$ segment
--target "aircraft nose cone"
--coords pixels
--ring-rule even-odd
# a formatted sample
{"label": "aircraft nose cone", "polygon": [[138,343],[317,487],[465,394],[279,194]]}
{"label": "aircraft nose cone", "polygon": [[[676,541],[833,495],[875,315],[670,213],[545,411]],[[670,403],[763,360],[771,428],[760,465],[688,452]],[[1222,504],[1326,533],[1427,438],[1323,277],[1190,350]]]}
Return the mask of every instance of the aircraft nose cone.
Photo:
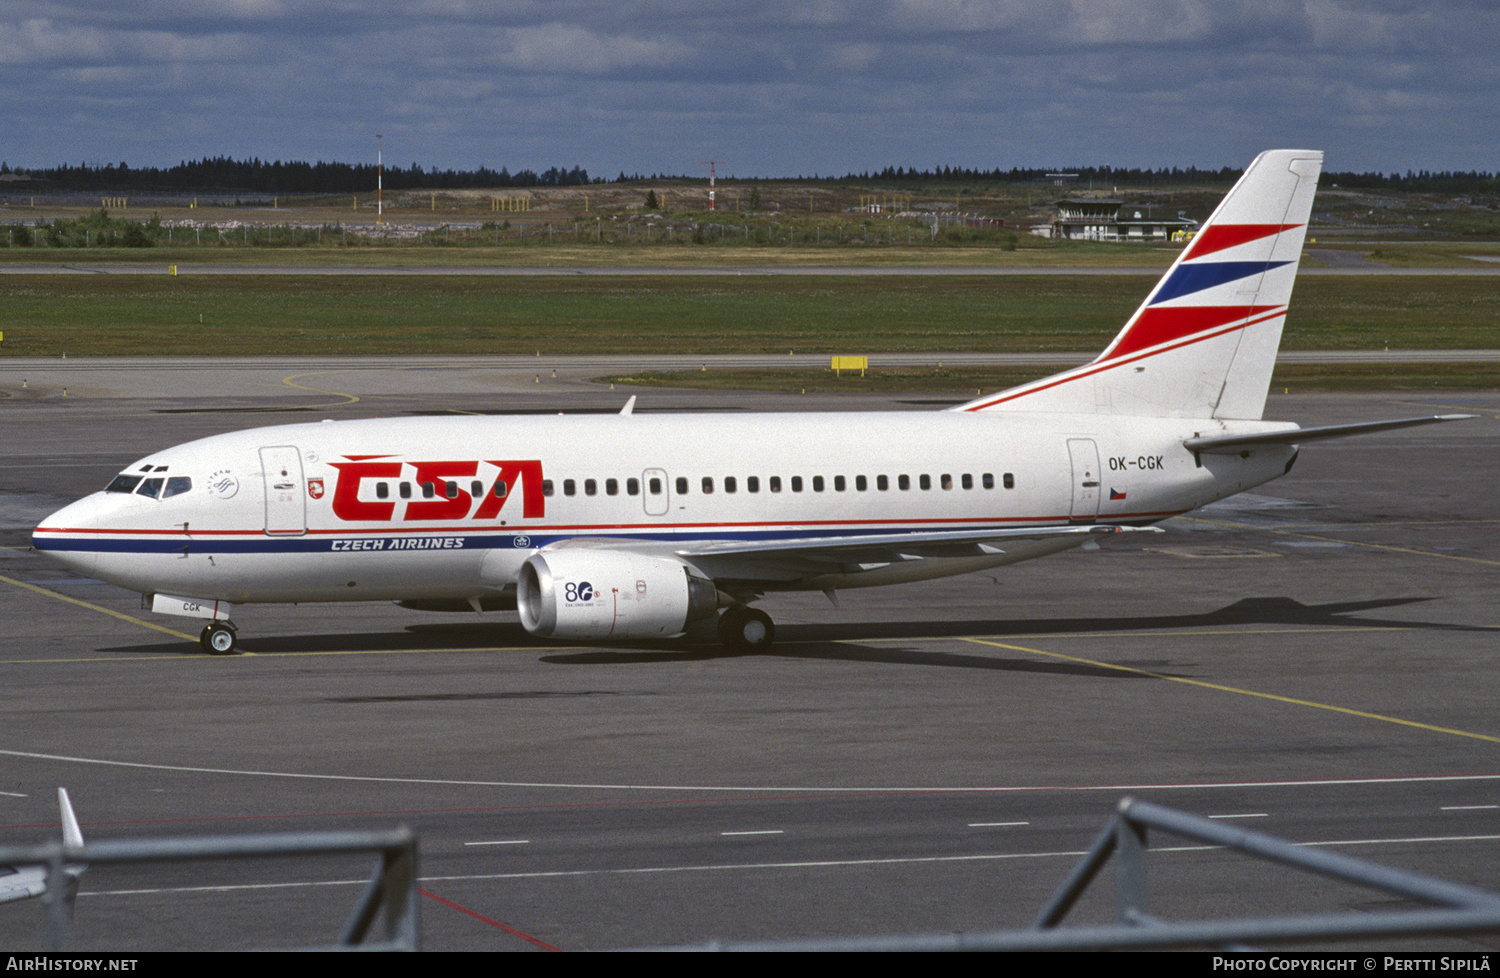
{"label": "aircraft nose cone", "polygon": [[32,532],[32,543],[35,550],[81,574],[92,575],[95,569],[96,559],[95,548],[86,545],[89,537],[103,526],[99,504],[93,495],[62,508],[45,519]]}

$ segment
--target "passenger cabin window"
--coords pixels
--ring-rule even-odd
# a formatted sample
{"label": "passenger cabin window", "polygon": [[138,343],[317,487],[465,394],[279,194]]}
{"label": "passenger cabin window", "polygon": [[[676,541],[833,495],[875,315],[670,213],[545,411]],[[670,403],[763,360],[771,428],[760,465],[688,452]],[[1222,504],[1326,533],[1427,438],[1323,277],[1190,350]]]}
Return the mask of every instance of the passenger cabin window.
{"label": "passenger cabin window", "polygon": [[769,490],[773,493],[778,493],[782,491],[782,479],[778,476],[773,476],[769,478]]}
{"label": "passenger cabin window", "polygon": [[878,475],[876,478],[877,491],[888,491],[889,487],[889,481],[887,475]]}
{"label": "passenger cabin window", "polygon": [[492,493],[495,498],[503,498],[507,495],[508,489],[507,483],[503,480],[497,480],[493,486]]}
{"label": "passenger cabin window", "polygon": [[972,474],[968,473],[964,473],[961,477],[961,484],[963,489],[967,490],[971,490],[974,484]]}
{"label": "passenger cabin window", "polygon": [[930,490],[932,487],[931,477],[926,474],[919,475],[919,486],[921,490]]}
{"label": "passenger cabin window", "polygon": [[737,481],[735,477],[730,476],[724,478],[724,491],[727,493],[733,493],[737,491]]}
{"label": "passenger cabin window", "polygon": [[840,492],[846,491],[846,481],[844,476],[840,475],[834,477],[834,490]]}
{"label": "passenger cabin window", "polygon": [[675,488],[678,495],[685,495],[688,491],[688,478],[678,476],[675,481]]}
{"label": "passenger cabin window", "polygon": [[619,483],[617,479],[613,478],[605,479],[605,490],[607,495],[612,496],[618,495],[619,491]]}
{"label": "passenger cabin window", "polygon": [[591,496],[597,495],[598,485],[596,479],[586,479],[584,482],[584,491],[586,495]]}
{"label": "passenger cabin window", "polygon": [[425,499],[430,499],[435,497],[436,493],[435,483],[431,482],[421,482],[422,497]]}
{"label": "passenger cabin window", "polygon": [[1003,484],[1005,489],[1013,489],[1015,485],[1014,476],[1012,473],[1004,473],[1003,478]]}
{"label": "passenger cabin window", "polygon": [[385,499],[389,497],[389,484],[385,482],[378,482],[375,487],[375,494],[378,499]]}
{"label": "passenger cabin window", "polygon": [[410,499],[412,496],[412,488],[410,483],[406,482],[399,483],[399,496],[403,499]]}
{"label": "passenger cabin window", "polygon": [[445,484],[445,494],[448,499],[456,499],[459,495],[459,488],[456,481],[448,480]]}
{"label": "passenger cabin window", "polygon": [[563,482],[563,494],[570,497],[576,495],[576,482],[572,479],[565,479]]}
{"label": "passenger cabin window", "polygon": [[790,480],[790,487],[793,492],[803,492],[803,481],[801,476],[793,476]]}
{"label": "passenger cabin window", "polygon": [[706,494],[711,494],[714,490],[714,481],[712,477],[703,477],[701,481],[702,492]]}
{"label": "passenger cabin window", "polygon": [[542,493],[544,497],[552,497],[554,494],[554,485],[553,480],[545,479],[542,482]]}
{"label": "passenger cabin window", "polygon": [[898,488],[903,491],[908,491],[911,487],[910,476],[903,474],[898,476]]}
{"label": "passenger cabin window", "polygon": [[864,492],[868,490],[868,484],[866,476],[862,475],[855,476],[855,486],[857,491]]}
{"label": "passenger cabin window", "polygon": [[821,476],[814,476],[812,479],[812,487],[814,492],[824,492],[824,478]]}
{"label": "passenger cabin window", "polygon": [[746,487],[748,492],[753,493],[758,493],[760,489],[760,482],[758,477],[754,476],[751,476],[746,478]]}

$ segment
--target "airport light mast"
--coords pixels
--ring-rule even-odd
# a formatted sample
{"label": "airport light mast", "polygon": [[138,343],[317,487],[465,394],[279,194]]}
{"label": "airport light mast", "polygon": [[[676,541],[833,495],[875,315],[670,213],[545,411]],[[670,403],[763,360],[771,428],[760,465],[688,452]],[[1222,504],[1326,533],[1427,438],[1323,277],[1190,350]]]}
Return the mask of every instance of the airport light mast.
{"label": "airport light mast", "polygon": [[383,152],[382,142],[383,138],[382,134],[377,134],[377,225],[383,223]]}
{"label": "airport light mast", "polygon": [[726,162],[721,160],[702,161],[710,167],[709,204],[708,210],[712,211],[716,210],[715,171],[715,165],[720,162]]}

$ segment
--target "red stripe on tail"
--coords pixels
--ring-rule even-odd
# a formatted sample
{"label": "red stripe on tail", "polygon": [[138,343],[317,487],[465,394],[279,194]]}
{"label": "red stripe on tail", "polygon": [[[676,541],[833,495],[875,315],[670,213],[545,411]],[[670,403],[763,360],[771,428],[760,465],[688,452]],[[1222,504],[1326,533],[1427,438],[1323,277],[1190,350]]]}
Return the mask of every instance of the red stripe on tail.
{"label": "red stripe on tail", "polygon": [[1103,360],[1113,360],[1161,344],[1177,340],[1232,323],[1239,322],[1272,310],[1279,307],[1268,306],[1193,306],[1144,309]]}
{"label": "red stripe on tail", "polygon": [[1211,253],[1272,235],[1301,225],[1295,224],[1254,224],[1220,225],[1215,224],[1203,229],[1192,241],[1183,257],[1184,261],[1198,258]]}

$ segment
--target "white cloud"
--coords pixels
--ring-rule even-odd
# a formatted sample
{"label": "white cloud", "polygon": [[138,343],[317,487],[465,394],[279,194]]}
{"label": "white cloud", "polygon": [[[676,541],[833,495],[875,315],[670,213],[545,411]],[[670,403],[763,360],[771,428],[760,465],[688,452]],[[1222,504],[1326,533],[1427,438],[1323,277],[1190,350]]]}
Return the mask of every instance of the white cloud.
{"label": "white cloud", "polygon": [[596,75],[643,67],[665,67],[681,59],[688,49],[683,45],[669,40],[645,39],[627,35],[605,36],[578,25],[550,23],[513,29],[506,32],[506,48],[497,54],[497,62],[509,68],[556,75],[577,73]]}
{"label": "white cloud", "polygon": [[[678,170],[726,145],[741,172],[840,172],[903,162],[987,166],[1088,160],[1133,165],[1235,163],[1271,140],[1329,146],[1331,166],[1496,167],[1486,136],[1500,120],[1500,16],[1491,0],[807,0],[793,4],[746,0],[381,0],[9,0],[0,12],[0,57],[11,139],[5,152],[41,164],[82,155],[150,164],[221,152],[310,159],[366,156],[367,131],[409,136],[410,158],[433,164],[532,166],[579,163],[594,172]],[[104,143],[79,154],[81,138]]]}

